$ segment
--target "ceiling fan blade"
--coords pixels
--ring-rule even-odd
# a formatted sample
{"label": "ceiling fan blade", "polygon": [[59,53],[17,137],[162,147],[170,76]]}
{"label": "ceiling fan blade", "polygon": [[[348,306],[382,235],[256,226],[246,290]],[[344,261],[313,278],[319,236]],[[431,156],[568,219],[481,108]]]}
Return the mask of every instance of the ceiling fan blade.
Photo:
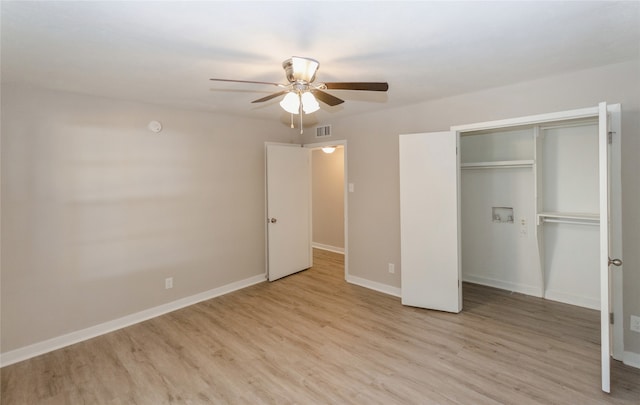
{"label": "ceiling fan blade", "polygon": [[286,91],[282,91],[274,93],[262,98],[252,101],[252,103],[257,103],[264,102],[270,100],[279,96],[287,93],[288,91],[284,90]]}
{"label": "ceiling fan blade", "polygon": [[257,84],[261,84],[272,85],[280,87],[285,87],[287,86],[279,83],[271,82],[255,81],[241,80],[227,79],[211,78],[208,80],[214,81],[229,82],[242,83]]}
{"label": "ceiling fan blade", "polygon": [[327,82],[323,84],[328,88],[326,89],[339,90],[354,90],[377,91],[387,91],[389,87],[387,82]]}
{"label": "ceiling fan blade", "polygon": [[325,92],[317,89],[312,89],[311,92],[317,99],[329,105],[330,106],[334,106],[340,104],[344,102],[345,101]]}

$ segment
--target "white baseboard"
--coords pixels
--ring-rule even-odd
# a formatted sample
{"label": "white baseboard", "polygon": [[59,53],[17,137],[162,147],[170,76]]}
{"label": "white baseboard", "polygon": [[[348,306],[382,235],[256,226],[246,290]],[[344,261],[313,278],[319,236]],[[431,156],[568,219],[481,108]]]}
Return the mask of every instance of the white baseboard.
{"label": "white baseboard", "polygon": [[399,288],[376,282],[361,278],[355,276],[347,275],[346,280],[347,282],[363,287],[397,297],[401,297],[401,289]]}
{"label": "white baseboard", "polygon": [[328,245],[312,242],[312,247],[315,248],[332,252],[342,254],[344,254],[344,248],[336,247]]}
{"label": "white baseboard", "polygon": [[623,357],[623,363],[626,365],[640,369],[640,354],[638,353],[633,352],[625,351]]}
{"label": "white baseboard", "polygon": [[551,290],[546,290],[544,299],[547,299],[591,309],[600,310],[600,300],[587,297],[579,296]]}
{"label": "white baseboard", "polygon": [[587,297],[579,296],[551,290],[545,291],[543,296],[538,287],[489,278],[466,273],[463,277],[463,281],[492,287],[538,297],[544,297],[545,299],[598,310],[600,309],[600,300]]}
{"label": "white baseboard", "polygon": [[77,343],[138,323],[191,305],[260,283],[266,280],[265,274],[256,276],[235,282],[197,294],[174,301],[103,323],[84,329],[53,338],[0,354],[0,367],[6,366]]}
{"label": "white baseboard", "polygon": [[538,297],[542,297],[541,289],[537,287],[516,283],[479,276],[471,274],[463,274],[463,281],[501,289]]}

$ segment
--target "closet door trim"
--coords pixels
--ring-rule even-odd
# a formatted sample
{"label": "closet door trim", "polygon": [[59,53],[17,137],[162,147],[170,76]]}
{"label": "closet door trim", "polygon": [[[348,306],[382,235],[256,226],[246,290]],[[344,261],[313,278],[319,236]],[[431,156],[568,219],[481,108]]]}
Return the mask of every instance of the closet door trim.
{"label": "closet door trim", "polygon": [[548,122],[555,122],[559,121],[593,117],[597,117],[599,113],[598,107],[587,108],[551,113],[541,114],[515,118],[484,122],[453,126],[450,129],[459,133],[473,131],[505,128],[514,126],[542,124]]}

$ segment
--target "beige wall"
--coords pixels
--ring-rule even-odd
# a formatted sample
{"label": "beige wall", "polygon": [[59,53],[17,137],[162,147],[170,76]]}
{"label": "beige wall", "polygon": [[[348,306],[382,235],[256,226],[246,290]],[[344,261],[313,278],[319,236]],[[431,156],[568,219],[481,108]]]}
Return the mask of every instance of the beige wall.
{"label": "beige wall", "polygon": [[[249,120],[54,92],[30,90],[2,84],[2,277],[1,282],[2,352],[96,324],[264,272],[264,198],[263,141],[289,142],[291,132],[278,123]],[[629,331],[629,314],[640,314],[640,158],[640,63],[619,64],[358,116],[331,122],[335,139],[348,139],[348,181],[354,183],[355,191],[349,194],[349,274],[394,287],[400,287],[399,190],[398,179],[398,133],[445,130],[455,125],[594,106],[601,100],[623,105],[623,200],[625,349],[640,355],[640,334]],[[166,128],[158,135],[145,129],[151,119],[161,120]],[[173,290],[164,290],[163,281],[168,276],[175,277]],[[387,263],[398,263],[396,274],[387,273]],[[304,143],[316,143],[311,134],[303,135]]]}
{"label": "beige wall", "polygon": [[[622,104],[622,152],[624,291],[625,350],[640,354],[640,334],[629,331],[629,314],[640,315],[640,190],[640,73],[640,64],[636,61],[592,69],[408,106],[401,108],[361,115],[331,122],[334,139],[348,139],[348,182],[355,184],[355,192],[348,194],[349,259],[349,273],[354,276],[400,288],[401,264],[395,274],[388,274],[387,263],[400,263],[399,210],[398,134],[406,133],[448,130],[450,126],[596,106],[599,101]],[[305,143],[313,143],[312,136],[305,134]],[[393,81],[388,92],[393,96]]]}
{"label": "beige wall", "polygon": [[[2,230],[1,285],[2,353],[264,273],[264,141],[289,142],[297,135],[279,123],[241,119],[208,113],[181,111],[155,106],[48,91],[39,91],[2,84]],[[149,120],[160,120],[165,128],[158,135],[146,129]],[[174,276],[174,289],[164,290],[164,278]]]}
{"label": "beige wall", "polygon": [[313,243],[344,250],[344,147],[339,147],[333,153],[328,154],[319,149],[312,151],[312,204],[313,226]]}

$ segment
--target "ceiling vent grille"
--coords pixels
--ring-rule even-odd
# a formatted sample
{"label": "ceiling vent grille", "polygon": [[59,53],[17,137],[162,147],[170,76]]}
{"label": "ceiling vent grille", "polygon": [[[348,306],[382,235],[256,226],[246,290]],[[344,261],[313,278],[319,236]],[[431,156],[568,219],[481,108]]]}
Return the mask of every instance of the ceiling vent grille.
{"label": "ceiling vent grille", "polygon": [[331,135],[331,126],[329,125],[325,125],[327,126],[322,126],[316,127],[316,138],[325,137],[330,137]]}

